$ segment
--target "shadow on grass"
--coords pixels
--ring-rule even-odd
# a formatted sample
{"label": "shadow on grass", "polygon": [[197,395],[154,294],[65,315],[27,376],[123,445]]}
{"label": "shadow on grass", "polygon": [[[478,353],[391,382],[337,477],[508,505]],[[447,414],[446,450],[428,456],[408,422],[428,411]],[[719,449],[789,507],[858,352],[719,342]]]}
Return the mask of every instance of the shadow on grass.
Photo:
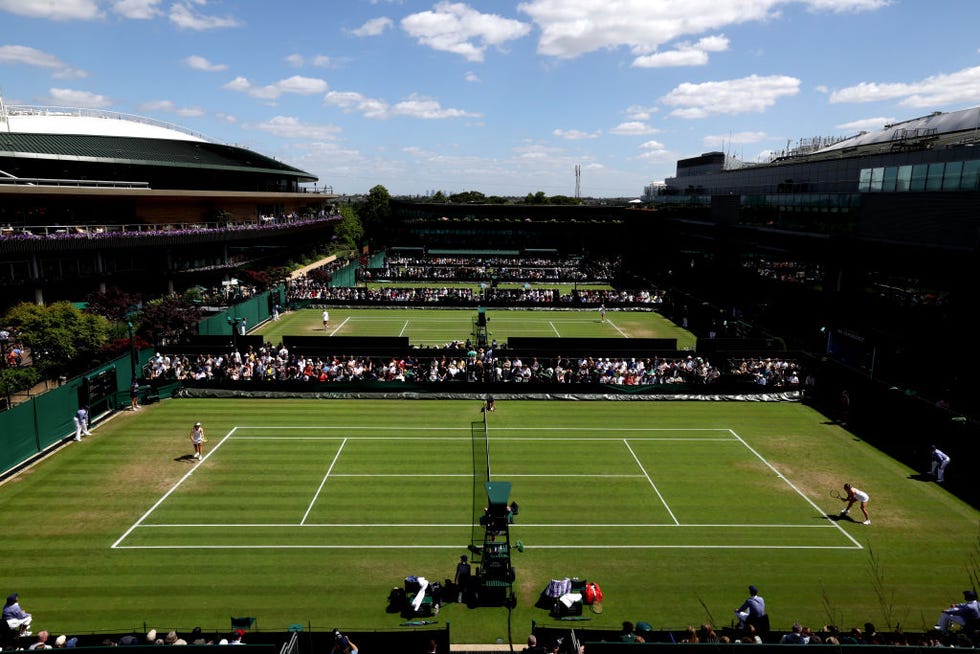
{"label": "shadow on grass", "polygon": [[193,454],[186,454],[175,458],[174,461],[179,462],[194,462],[198,460],[195,459]]}
{"label": "shadow on grass", "polygon": [[923,482],[931,482],[935,480],[935,478],[932,474],[928,473],[913,473],[908,476],[908,479]]}

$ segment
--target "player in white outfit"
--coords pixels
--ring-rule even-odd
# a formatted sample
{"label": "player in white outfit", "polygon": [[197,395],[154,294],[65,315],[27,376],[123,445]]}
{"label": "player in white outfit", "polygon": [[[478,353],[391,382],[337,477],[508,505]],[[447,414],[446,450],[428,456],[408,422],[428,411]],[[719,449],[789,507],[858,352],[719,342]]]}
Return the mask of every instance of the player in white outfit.
{"label": "player in white outfit", "polygon": [[196,422],[193,427],[189,435],[190,439],[195,451],[193,458],[200,460],[203,458],[204,452],[204,440],[205,438],[203,426],[200,422]]}
{"label": "player in white outfit", "polygon": [[865,519],[862,524],[868,525],[871,524],[870,517],[867,510],[867,503],[870,499],[867,493],[851,486],[849,483],[844,483],[844,489],[847,496],[841,500],[847,502],[847,507],[841,511],[840,515],[844,516],[848,514],[850,509],[855,503],[860,502],[860,507]]}

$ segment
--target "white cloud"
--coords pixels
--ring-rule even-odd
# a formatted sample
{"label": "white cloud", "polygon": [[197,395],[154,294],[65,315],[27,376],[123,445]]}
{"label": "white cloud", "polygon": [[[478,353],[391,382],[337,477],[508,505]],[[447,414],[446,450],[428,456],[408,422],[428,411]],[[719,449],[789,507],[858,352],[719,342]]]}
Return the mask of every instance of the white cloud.
{"label": "white cloud", "polygon": [[677,86],[661,99],[662,103],[676,108],[669,115],[684,118],[701,118],[718,114],[733,114],[749,112],[760,112],[773,105],[780,97],[796,95],[799,91],[800,80],[792,77],[775,75],[771,76],[752,75],[744,78],[700,83],[684,83]]}
{"label": "white cloud", "polygon": [[97,109],[103,109],[112,106],[113,102],[111,99],[105,96],[85,91],[80,91],[69,89],[50,88],[49,91],[50,104],[60,106]]}
{"label": "white cloud", "polygon": [[567,140],[576,140],[593,139],[597,138],[602,134],[601,129],[591,133],[578,130],[570,130],[556,129],[551,133],[555,136]]}
{"label": "white cloud", "polygon": [[540,54],[562,58],[573,58],[583,54],[609,48],[627,47],[637,56],[650,55],[673,41],[748,22],[769,20],[777,17],[782,5],[802,4],[812,10],[840,12],[870,10],[885,6],[888,0],[754,0],[748,1],[688,0],[684,2],[656,2],[640,0],[615,3],[612,9],[608,0],[527,0],[518,5],[518,10],[530,16],[540,29],[538,48]]}
{"label": "white cloud", "polygon": [[338,58],[324,55],[315,55],[311,61],[311,65],[315,67],[334,69],[339,68],[348,60],[342,57]]}
{"label": "white cloud", "polygon": [[637,57],[632,63],[632,67],[646,68],[687,66],[696,66],[707,65],[709,58],[707,53],[724,51],[728,49],[729,41],[725,36],[713,36],[704,38],[693,44],[685,43],[678,44],[675,49]]}
{"label": "white cloud", "polygon": [[81,78],[87,77],[87,71],[73,68],[60,61],[56,56],[28,46],[16,45],[0,46],[0,64],[23,64],[52,70],[52,76],[59,79]]}
{"label": "white cloud", "polygon": [[655,140],[651,140],[644,143],[639,146],[641,153],[635,158],[651,162],[657,162],[672,161],[676,155],[671,152],[661,143]]}
{"label": "white cloud", "polygon": [[264,86],[253,86],[247,78],[240,76],[225,84],[223,88],[246,93],[251,97],[268,100],[274,100],[287,93],[302,95],[309,95],[321,93],[327,90],[328,86],[327,82],[321,79],[299,76],[295,76]]}
{"label": "white cloud", "polygon": [[475,72],[471,71],[467,71],[464,75],[464,80],[471,83],[477,83],[481,81]]}
{"label": "white cloud", "polygon": [[143,20],[152,19],[162,14],[158,7],[162,0],[115,0],[112,4],[112,8],[115,13],[125,18]]}
{"label": "white cloud", "polygon": [[193,55],[186,57],[183,61],[184,64],[193,69],[209,72],[220,72],[228,69],[227,64],[219,64],[213,63],[204,57],[197,55]]}
{"label": "white cloud", "polygon": [[863,119],[835,125],[836,129],[840,129],[850,134],[865,131],[871,131],[883,129],[885,125],[894,123],[897,119],[893,117],[875,117],[871,118]]}
{"label": "white cloud", "polygon": [[49,19],[58,21],[65,20],[92,20],[102,17],[103,13],[95,0],[0,0],[0,10],[19,15],[35,18]]}
{"label": "white cloud", "polygon": [[631,136],[655,134],[660,133],[661,130],[648,125],[644,122],[640,121],[629,121],[624,122],[609,130],[609,133],[614,134]]}
{"label": "white cloud", "polygon": [[766,140],[769,136],[764,132],[758,132],[744,131],[730,134],[708,135],[703,137],[702,142],[703,146],[709,148],[716,148],[728,144],[740,144],[755,143]]}
{"label": "white cloud", "polygon": [[481,114],[457,109],[443,108],[437,100],[414,94],[407,99],[397,103],[391,107],[391,114],[408,116],[423,119],[434,119],[468,117],[480,117]]}
{"label": "white cloud", "polygon": [[[169,16],[170,21],[180,28],[196,31],[235,27],[243,25],[238,19],[230,16],[222,17],[201,14],[193,9],[190,2],[177,2],[171,5]],[[194,4],[205,6],[204,1],[196,0]]]}
{"label": "white cloud", "polygon": [[831,91],[828,89],[830,88],[825,85],[817,85],[815,88],[816,91],[823,94],[827,94]]}
{"label": "white cloud", "polygon": [[338,133],[342,130],[336,125],[324,125],[304,123],[297,118],[286,116],[276,116],[268,121],[246,126],[248,128],[253,128],[265,131],[279,137],[290,138],[321,139],[336,139]]}
{"label": "white cloud", "polygon": [[377,36],[382,34],[388,29],[394,26],[392,19],[385,17],[378,17],[367,21],[358,28],[349,31],[354,36],[362,37]]}
{"label": "white cloud", "polygon": [[314,67],[334,69],[340,68],[346,60],[343,58],[334,58],[324,55],[315,55],[309,59],[298,53],[296,53],[285,56],[284,60],[290,67],[299,68],[308,64]]}
{"label": "white cloud", "polygon": [[158,100],[143,103],[137,108],[142,113],[149,113],[153,112],[162,113],[173,113],[182,117],[198,117],[204,115],[205,112],[200,108],[196,107],[184,107],[178,108],[172,101],[166,100]]}
{"label": "white cloud", "polygon": [[338,107],[346,113],[356,111],[366,118],[383,120],[398,116],[404,116],[422,119],[438,119],[468,117],[481,117],[481,114],[457,109],[443,108],[437,100],[416,94],[412,94],[404,100],[392,105],[383,100],[368,97],[356,92],[350,92],[330,91],[324,98],[324,105]]}
{"label": "white cloud", "polygon": [[409,15],[401,20],[402,29],[421,43],[437,50],[458,54],[470,61],[483,62],[485,51],[489,46],[500,47],[508,41],[525,37],[532,27],[526,23],[492,14],[481,13],[462,3],[438,2],[432,10]]}
{"label": "white cloud", "polygon": [[899,105],[918,108],[932,108],[956,104],[980,102],[980,67],[971,67],[949,74],[938,74],[916,82],[902,83],[887,83],[865,82],[833,92],[830,97],[831,103],[859,103],[877,101],[899,100]]}
{"label": "white cloud", "polygon": [[646,107],[639,105],[630,105],[624,112],[629,119],[633,121],[642,121],[649,120],[652,114],[658,112],[660,108],[654,107]]}

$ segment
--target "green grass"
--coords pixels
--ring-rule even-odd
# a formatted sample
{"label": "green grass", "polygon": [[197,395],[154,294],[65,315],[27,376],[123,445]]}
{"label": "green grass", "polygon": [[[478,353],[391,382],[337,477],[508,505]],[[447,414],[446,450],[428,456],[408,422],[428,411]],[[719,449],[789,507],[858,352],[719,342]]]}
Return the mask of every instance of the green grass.
{"label": "green grass", "polygon": [[[441,346],[456,340],[463,341],[472,337],[475,310],[377,309],[350,309],[335,307],[329,310],[330,324],[324,332],[320,310],[300,310],[283,314],[279,321],[266,323],[252,333],[262,334],[268,340],[275,343],[284,335],[385,336],[407,336],[413,346]],[[675,338],[681,350],[693,349],[697,340],[691,333],[675,325],[656,312],[607,311],[606,320],[601,322],[598,310],[563,311],[505,310],[488,309],[490,338],[504,344],[512,336],[534,337],[651,338]]]}
{"label": "green grass", "polygon": [[[118,416],[96,428],[94,436],[56,453],[0,487],[0,529],[8,560],[0,572],[0,587],[20,594],[38,629],[65,632],[151,627],[226,629],[230,615],[255,615],[262,630],[284,629],[294,622],[356,630],[396,627],[400,619],[384,612],[386,593],[410,574],[447,578],[469,542],[473,497],[471,424],[481,419],[480,404],[472,401],[222,400],[175,399]],[[925,629],[966,586],[978,546],[978,512],[869,446],[807,407],[794,403],[500,401],[490,420],[490,460],[493,479],[511,481],[521,510],[511,536],[527,545],[514,559],[518,604],[512,621],[519,642],[533,620],[550,625],[546,612],[532,606],[552,577],[577,576],[599,582],[605,592],[605,611],[583,626],[615,628],[626,619],[674,629],[708,620],[727,626],[751,582],[761,588],[777,630],[798,621],[818,628],[831,621],[848,628],[871,620],[882,630],[899,621],[906,630]],[[454,642],[491,642],[506,635],[506,610],[449,604],[438,619],[451,622]],[[842,506],[827,493],[847,480],[871,494],[872,526],[826,519]],[[200,465],[191,461],[187,433],[195,420],[203,421],[209,437],[209,456]],[[875,576],[884,581],[881,594],[872,590]]]}

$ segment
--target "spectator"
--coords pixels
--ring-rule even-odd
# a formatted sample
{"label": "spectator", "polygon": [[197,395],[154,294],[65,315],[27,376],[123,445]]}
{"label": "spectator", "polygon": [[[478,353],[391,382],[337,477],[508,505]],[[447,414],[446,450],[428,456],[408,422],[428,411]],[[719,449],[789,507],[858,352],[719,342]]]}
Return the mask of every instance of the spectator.
{"label": "spectator", "polygon": [[765,631],[767,626],[768,618],[764,598],[760,595],[756,586],[750,585],[748,588],[749,592],[749,596],[735,612],[735,614],[739,621],[738,629],[744,629],[750,625],[756,628],[756,631]]}
{"label": "spectator", "polygon": [[803,629],[800,623],[794,623],[791,632],[784,634],[780,641],[780,644],[808,644],[808,639],[803,634]]}
{"label": "spectator", "polygon": [[13,593],[7,597],[5,605],[2,612],[2,618],[13,632],[20,632],[20,636],[28,636],[32,633],[28,629],[32,621],[32,615],[28,613],[19,605],[19,593]]}
{"label": "spectator", "polygon": [[536,636],[532,634],[528,636],[527,643],[527,647],[523,651],[524,654],[546,654],[546,649],[542,646],[538,644]]}
{"label": "spectator", "polygon": [[47,643],[49,636],[49,631],[43,630],[37,633],[37,641],[28,647],[29,650],[36,650],[51,649],[52,647]]}
{"label": "spectator", "polygon": [[980,603],[978,603],[978,595],[973,589],[963,591],[964,602],[953,605],[943,611],[935,628],[940,631],[946,633],[949,631],[952,624],[956,624],[962,627],[972,621],[980,619]]}

